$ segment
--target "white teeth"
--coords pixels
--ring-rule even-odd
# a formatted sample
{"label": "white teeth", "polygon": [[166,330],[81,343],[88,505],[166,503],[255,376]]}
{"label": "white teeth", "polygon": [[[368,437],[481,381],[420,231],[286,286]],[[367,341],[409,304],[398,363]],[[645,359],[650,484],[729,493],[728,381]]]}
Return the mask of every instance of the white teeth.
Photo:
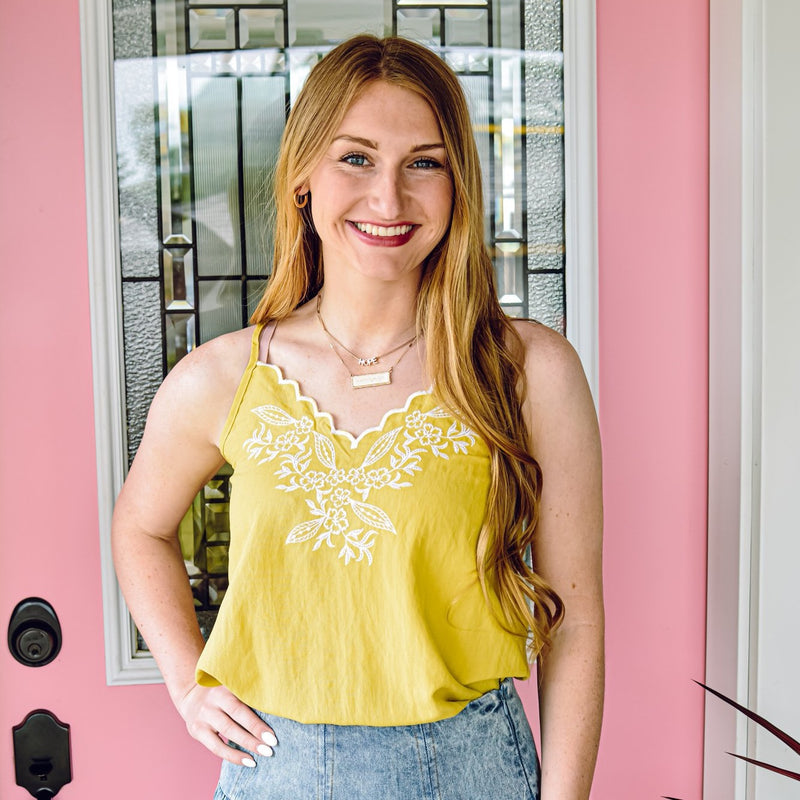
{"label": "white teeth", "polygon": [[354,224],[359,230],[372,236],[381,237],[388,237],[407,234],[412,229],[413,225],[403,225],[387,227],[373,225],[368,223],[356,222]]}

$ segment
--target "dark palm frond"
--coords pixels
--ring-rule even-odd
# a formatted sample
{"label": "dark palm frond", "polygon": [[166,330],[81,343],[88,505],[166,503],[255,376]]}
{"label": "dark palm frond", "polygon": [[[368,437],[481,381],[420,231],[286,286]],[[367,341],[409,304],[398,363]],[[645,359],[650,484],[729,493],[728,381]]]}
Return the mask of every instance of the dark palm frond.
{"label": "dark palm frond", "polygon": [[728,754],[754,765],[787,777],[791,778],[796,781],[800,781],[800,773],[793,772],[744,756],[732,753]]}
{"label": "dark palm frond", "polygon": [[[800,756],[800,743],[763,717],[714,689],[698,681],[694,681],[702,688],[736,709],[780,740]],[[739,759],[790,778],[796,781],[800,781],[800,773],[791,772],[787,770],[737,754],[730,754]]]}

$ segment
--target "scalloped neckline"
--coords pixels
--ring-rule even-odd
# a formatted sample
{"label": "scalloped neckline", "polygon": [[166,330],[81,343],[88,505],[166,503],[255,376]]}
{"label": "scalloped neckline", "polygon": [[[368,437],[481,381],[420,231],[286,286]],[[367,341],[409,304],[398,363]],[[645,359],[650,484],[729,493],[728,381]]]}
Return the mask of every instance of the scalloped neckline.
{"label": "scalloped neckline", "polygon": [[326,420],[330,428],[331,434],[343,437],[349,440],[351,449],[355,449],[366,435],[383,430],[388,419],[392,416],[399,413],[407,413],[413,401],[419,397],[431,397],[431,389],[415,391],[408,396],[405,403],[402,407],[395,407],[386,411],[378,425],[369,427],[357,435],[335,426],[332,415],[328,412],[320,409],[316,400],[312,397],[301,392],[298,382],[290,378],[286,378],[278,365],[258,360],[254,363],[256,367],[268,367],[276,374],[279,384],[290,385],[294,388],[296,400],[310,405],[315,418]]}

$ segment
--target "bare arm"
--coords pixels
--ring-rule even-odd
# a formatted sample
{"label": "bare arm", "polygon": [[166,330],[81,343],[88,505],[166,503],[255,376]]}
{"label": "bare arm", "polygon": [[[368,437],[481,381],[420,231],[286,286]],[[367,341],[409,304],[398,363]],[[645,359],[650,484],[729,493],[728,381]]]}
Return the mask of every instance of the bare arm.
{"label": "bare arm", "polygon": [[530,429],[533,451],[543,471],[542,497],[534,551],[534,567],[561,597],[565,605],[565,620],[553,637],[552,647],[540,659],[540,713],[542,736],[542,800],[585,800],[589,797],[598,746],[602,713],[604,677],[604,621],[602,587],[602,499],[600,442],[594,406],[578,357],[565,339],[545,329],[528,325],[521,330],[527,347],[526,372]]}
{"label": "bare arm", "polygon": [[116,504],[112,526],[112,548],[119,582],[134,619],[159,666],[172,701],[185,720],[190,733],[217,756],[241,764],[245,755],[224,743],[220,736],[252,751],[268,754],[269,728],[248,708],[223,687],[207,688],[195,684],[195,667],[204,643],[195,616],[193,601],[177,536],[178,525],[197,492],[224,462],[216,444],[247,360],[248,345],[243,332],[219,339],[185,357],[173,370],[159,390],[150,409],[143,439]]}

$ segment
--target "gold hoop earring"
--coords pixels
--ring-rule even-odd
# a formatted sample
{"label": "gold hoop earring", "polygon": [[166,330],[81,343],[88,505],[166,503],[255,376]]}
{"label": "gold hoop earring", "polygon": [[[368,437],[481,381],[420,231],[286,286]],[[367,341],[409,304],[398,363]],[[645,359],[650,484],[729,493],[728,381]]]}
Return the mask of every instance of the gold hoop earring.
{"label": "gold hoop earring", "polygon": [[298,209],[302,209],[307,205],[309,197],[309,193],[307,192],[303,194],[297,193],[294,196],[294,201],[295,205]]}

